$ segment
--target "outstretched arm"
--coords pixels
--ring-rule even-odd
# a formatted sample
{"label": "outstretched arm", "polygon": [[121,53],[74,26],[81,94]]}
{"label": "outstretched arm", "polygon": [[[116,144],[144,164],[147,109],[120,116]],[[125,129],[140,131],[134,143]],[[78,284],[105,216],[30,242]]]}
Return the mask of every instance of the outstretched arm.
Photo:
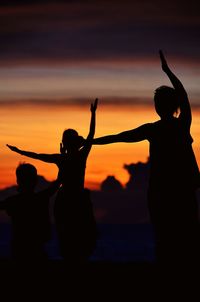
{"label": "outstretched arm", "polygon": [[138,142],[149,138],[149,124],[145,124],[141,126],[132,130],[122,132],[118,134],[106,136],[94,139],[93,140],[93,144],[98,145],[108,144],[120,142],[127,142],[125,143]]}
{"label": "outstretched arm", "polygon": [[95,102],[91,104],[91,109],[90,107],[91,112],[91,116],[90,125],[89,133],[86,140],[83,148],[85,153],[88,154],[92,146],[94,136],[95,132],[96,120],[96,111],[98,103],[98,99],[95,99]]}
{"label": "outstretched arm", "polygon": [[35,159],[43,161],[49,163],[53,163],[57,164],[57,163],[59,159],[59,154],[44,154],[36,153],[28,151],[21,150],[14,146],[8,145],[7,143],[7,146],[10,150],[18,153],[25,156]]}
{"label": "outstretched arm", "polygon": [[180,110],[180,114],[179,118],[184,122],[186,126],[190,127],[192,118],[190,105],[187,93],[184,88],[184,87],[181,82],[170,69],[164,56],[162,51],[161,50],[159,51],[161,62],[162,68],[169,78],[173,86],[177,93],[177,97],[179,98]]}

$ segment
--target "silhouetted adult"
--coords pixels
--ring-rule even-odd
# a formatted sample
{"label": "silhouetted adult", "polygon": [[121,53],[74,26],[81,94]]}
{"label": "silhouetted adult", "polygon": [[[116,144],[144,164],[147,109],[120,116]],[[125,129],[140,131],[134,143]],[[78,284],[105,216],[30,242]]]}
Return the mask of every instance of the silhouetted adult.
{"label": "silhouetted adult", "polygon": [[48,188],[37,193],[34,192],[37,181],[37,170],[33,165],[26,163],[19,165],[16,170],[16,174],[19,193],[10,197],[5,200],[0,202],[0,209],[5,210],[11,218],[12,228],[12,256],[14,260],[21,260],[25,261],[28,260],[32,261],[43,260],[48,257],[45,252],[44,245],[50,238],[51,234],[51,228],[49,216],[49,198],[59,189],[59,180],[54,181]]}
{"label": "silhouetted adult", "polygon": [[79,136],[77,131],[73,129],[68,129],[63,132],[62,142],[60,145],[60,154],[39,154],[32,152],[24,151],[12,146],[7,145],[11,150],[23,155],[49,163],[53,163],[57,165],[59,169],[59,178],[61,181],[61,186],[56,197],[54,209],[55,221],[60,248],[61,257],[70,262],[76,261],[81,263],[87,260],[94,250],[96,242],[96,225],[92,205],[90,198],[90,193],[88,189],[84,189],[84,183],[86,163],[88,156],[92,146],[92,142],[95,131],[95,119],[98,100],[96,99],[93,105],[91,103],[91,117],[90,130],[87,139],[85,139],[81,136]]}
{"label": "silhouetted adult", "polygon": [[[119,142],[138,142],[144,140],[148,140],[150,144],[150,174],[148,194],[148,202],[151,219],[155,229],[156,247],[157,260],[162,263],[177,263],[175,264],[189,263],[197,260],[199,248],[198,241],[198,210],[195,192],[199,184],[199,172],[192,146],[193,139],[190,134],[191,119],[192,119],[190,106],[187,94],[182,84],[169,68],[162,52],[160,50],[160,57],[163,71],[167,74],[173,86],[174,87],[162,86],[156,89],[154,97],[155,109],[161,119],[153,123],[148,123],[134,129],[117,134],[94,139],[92,144],[107,144]],[[177,113],[179,108],[180,114]]]}

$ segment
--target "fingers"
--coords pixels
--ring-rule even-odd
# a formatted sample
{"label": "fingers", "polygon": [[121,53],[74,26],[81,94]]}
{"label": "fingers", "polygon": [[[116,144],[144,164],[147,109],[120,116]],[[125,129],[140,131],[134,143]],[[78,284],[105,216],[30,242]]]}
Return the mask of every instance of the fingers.
{"label": "fingers", "polygon": [[90,107],[91,111],[95,111],[97,108],[98,102],[98,98],[96,98],[94,102],[95,103],[91,103],[91,109]]}
{"label": "fingers", "polygon": [[160,59],[161,61],[162,69],[164,72],[168,72],[169,70],[168,64],[162,51],[163,50],[159,50]]}
{"label": "fingers", "polygon": [[7,144],[5,145],[12,151],[17,152],[18,151],[17,147]]}
{"label": "fingers", "polygon": [[94,107],[97,108],[98,102],[98,98],[96,98],[94,103]]}
{"label": "fingers", "polygon": [[162,62],[166,62],[164,55],[162,51],[163,50],[159,50],[159,52],[160,58]]}
{"label": "fingers", "polygon": [[98,103],[98,98],[96,98],[93,105],[93,109],[96,110]]}

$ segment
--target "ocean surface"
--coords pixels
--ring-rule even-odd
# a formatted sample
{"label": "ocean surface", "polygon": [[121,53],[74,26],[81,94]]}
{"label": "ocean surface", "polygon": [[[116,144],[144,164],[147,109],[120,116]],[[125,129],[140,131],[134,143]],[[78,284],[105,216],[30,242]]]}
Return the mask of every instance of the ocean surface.
{"label": "ocean surface", "polygon": [[[123,263],[128,262],[154,262],[155,258],[155,250],[154,239],[152,227],[150,224],[98,224],[98,232],[99,234],[96,248],[93,254],[90,259],[90,261],[98,261],[121,262]],[[10,250],[11,228],[10,224],[0,224],[0,258],[10,258],[11,253]],[[49,259],[56,260],[60,259],[55,229],[52,225],[52,238],[45,247],[47,251]]]}

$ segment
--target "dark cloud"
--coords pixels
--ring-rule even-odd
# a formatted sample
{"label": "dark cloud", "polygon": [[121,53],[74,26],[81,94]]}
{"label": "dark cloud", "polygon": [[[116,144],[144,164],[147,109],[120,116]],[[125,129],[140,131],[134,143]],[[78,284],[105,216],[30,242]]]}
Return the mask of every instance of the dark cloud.
{"label": "dark cloud", "polygon": [[[37,106],[50,106],[54,107],[63,106],[67,106],[73,105],[71,106],[77,105],[77,106],[81,105],[81,107],[86,106],[87,106],[94,100],[91,98],[86,97],[88,98],[80,97],[82,98],[65,98],[55,99],[57,98],[49,99],[44,99],[46,98],[38,99],[33,99],[35,98],[29,99],[16,99],[6,100],[0,99],[0,103],[1,107],[4,106],[9,106],[13,107],[18,106]],[[115,96],[111,97],[101,97],[101,106],[107,106],[112,105],[123,106],[128,105],[126,106],[148,105],[148,104],[152,105],[151,102],[152,98],[122,97]]]}
{"label": "dark cloud", "polygon": [[186,5],[178,0],[160,5],[160,1],[155,0],[153,1],[137,1],[133,2],[127,1],[84,1],[84,5],[82,1],[30,1],[27,5],[26,1],[8,1],[7,4],[0,7],[0,36],[1,42],[0,61],[13,62],[17,60],[22,61],[30,61],[48,59],[52,61],[100,60],[117,58],[116,59],[132,58],[144,56],[154,56],[159,48],[167,50],[169,54],[191,58],[199,59],[200,48],[199,35],[200,28],[199,9],[199,4],[195,1],[190,1],[190,5]]}
{"label": "dark cloud", "polygon": [[[74,106],[88,107],[93,100],[92,98],[87,98],[81,97],[83,98],[55,99],[56,98],[50,99],[27,99],[22,100],[17,98],[9,100],[8,99],[4,100],[2,97],[0,100],[0,105],[2,109],[5,106],[7,109],[8,107],[13,108],[21,106],[23,108],[28,106],[33,107],[50,107],[54,108],[63,107],[69,108],[69,106]],[[135,106],[140,106],[145,105],[152,109],[153,103],[152,101],[153,97],[140,98],[132,97],[116,97],[100,97],[101,105],[101,109],[105,106],[116,106],[116,108],[120,108],[120,106],[124,107],[133,108],[134,111]],[[198,109],[199,111],[200,107],[199,102],[192,99],[191,102],[193,110]]]}

